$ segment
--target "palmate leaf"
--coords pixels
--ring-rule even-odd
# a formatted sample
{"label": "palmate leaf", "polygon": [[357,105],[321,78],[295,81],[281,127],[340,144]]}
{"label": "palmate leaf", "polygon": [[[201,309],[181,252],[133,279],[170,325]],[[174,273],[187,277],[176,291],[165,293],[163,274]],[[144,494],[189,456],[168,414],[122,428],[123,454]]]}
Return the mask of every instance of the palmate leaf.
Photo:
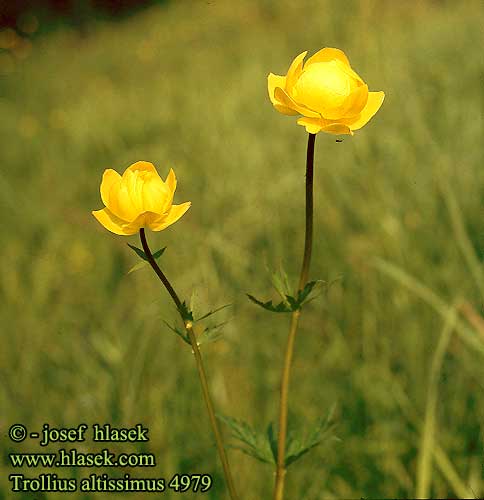
{"label": "palmate leaf", "polygon": [[290,295],[285,294],[285,300],[276,305],[271,300],[264,302],[257,299],[252,295],[248,294],[247,295],[250,300],[261,307],[271,312],[280,313],[286,313],[295,311],[301,308],[306,303],[314,299],[315,296],[311,297],[310,295],[313,290],[315,290],[316,286],[321,287],[326,283],[322,280],[316,280],[307,283],[302,290],[299,290],[296,298]]}
{"label": "palmate leaf", "polygon": [[287,295],[291,295],[291,287],[289,283],[288,275],[280,263],[278,270],[271,272],[271,281],[274,288],[280,296],[283,302],[287,304]]}
{"label": "palmate leaf", "polygon": [[316,281],[311,281],[306,284],[302,290],[298,291],[297,301],[300,305],[300,306],[316,298],[316,295],[310,298],[310,295],[312,292],[322,288],[326,285],[326,282],[322,280],[314,280]]}
{"label": "palmate leaf", "polygon": [[189,307],[188,306],[184,300],[180,305],[178,309],[182,317],[185,322],[189,321],[193,323],[194,321],[193,314]]}
{"label": "palmate leaf", "polygon": [[[218,415],[216,416],[230,428],[232,437],[238,441],[235,445],[231,445],[232,448],[238,449],[248,455],[253,457],[262,462],[273,464],[277,463],[278,442],[273,423],[270,423],[265,433],[254,430],[250,425],[243,421],[226,416]],[[311,450],[320,444],[328,443],[329,441],[338,439],[333,434],[335,425],[334,418],[334,406],[326,417],[319,419],[313,428],[309,433],[292,430],[288,432],[286,443],[285,466],[287,467],[295,462]]]}
{"label": "palmate leaf", "polygon": [[[178,310],[183,319],[184,325],[177,327],[177,325],[171,326],[170,324],[163,320],[166,325],[175,333],[183,339],[186,343],[191,345],[191,341],[186,331],[186,326],[188,322],[194,324],[211,316],[221,310],[231,305],[231,304],[224,305],[205,314],[194,320],[194,314],[190,307],[187,305],[186,301],[183,301],[178,308]],[[229,321],[225,321],[207,325],[202,332],[202,333],[197,336],[197,342],[198,346],[216,341],[222,339],[223,333],[219,330]]]}
{"label": "palmate leaf", "polygon": [[[215,342],[219,340],[223,337],[223,332],[219,330],[226,324],[228,323],[228,320],[221,322],[207,325],[201,334],[198,336],[197,341],[199,345]],[[232,306],[232,304],[226,304],[210,311],[200,316],[201,317],[194,318],[193,323],[197,323],[206,319],[226,308]]]}
{"label": "palmate leaf", "polygon": [[286,467],[295,462],[311,450],[320,444],[328,443],[329,441],[338,439],[334,434],[335,425],[334,418],[334,405],[327,417],[318,419],[314,427],[308,435],[304,436],[294,431],[289,433],[287,440],[285,462]]}
{"label": "palmate leaf", "polygon": [[220,330],[221,327],[228,323],[228,320],[218,324],[207,326],[201,334],[197,337],[197,343],[200,345],[208,343],[215,342],[219,340],[223,337],[223,333]]}
{"label": "palmate leaf", "polygon": [[271,312],[280,313],[292,312],[293,309],[291,307],[287,302],[281,302],[275,306],[272,300],[266,301],[268,302],[263,302],[255,298],[253,295],[247,294],[248,297],[251,301],[265,309]]}
{"label": "palmate leaf", "polygon": [[231,448],[238,449],[244,453],[264,463],[275,464],[275,458],[268,439],[266,435],[253,429],[246,422],[218,414],[217,418],[226,424],[230,428],[232,437],[240,442],[230,446]]}

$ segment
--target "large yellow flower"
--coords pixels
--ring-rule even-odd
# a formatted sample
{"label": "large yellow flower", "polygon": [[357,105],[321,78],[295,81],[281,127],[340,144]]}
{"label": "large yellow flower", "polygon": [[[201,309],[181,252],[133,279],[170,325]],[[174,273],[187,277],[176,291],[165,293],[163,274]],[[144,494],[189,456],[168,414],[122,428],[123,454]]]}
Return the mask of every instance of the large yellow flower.
{"label": "large yellow flower", "polygon": [[161,179],[153,164],[143,161],[139,161],[128,167],[121,177],[114,169],[105,169],[100,188],[101,198],[106,208],[92,212],[95,217],[105,228],[114,233],[122,235],[131,235],[136,233],[142,228],[147,227],[154,231],[161,231],[178,220],[189,208],[192,203],[188,202],[178,205],[172,204],[177,182],[174,171],[171,169],[165,181]]}
{"label": "large yellow flower", "polygon": [[307,132],[315,134],[321,131],[334,134],[351,134],[365,125],[379,109],[384,99],[384,91],[369,92],[368,87],[352,68],[344,52],[335,48],[323,48],[303,63],[307,50],[296,57],[290,66],[286,76],[280,76],[270,73],[268,77],[268,86],[269,96],[275,108],[281,113],[287,115],[303,115],[296,123],[306,127]]}

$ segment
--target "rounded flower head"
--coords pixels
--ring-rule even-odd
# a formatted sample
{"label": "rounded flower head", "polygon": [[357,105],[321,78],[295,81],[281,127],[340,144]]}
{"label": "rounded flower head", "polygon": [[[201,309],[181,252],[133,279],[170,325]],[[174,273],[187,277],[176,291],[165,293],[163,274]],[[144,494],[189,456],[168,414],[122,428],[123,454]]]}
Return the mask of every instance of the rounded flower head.
{"label": "rounded flower head", "polygon": [[281,113],[287,115],[303,115],[296,123],[306,127],[307,132],[315,134],[321,131],[334,134],[350,134],[364,126],[379,109],[384,99],[384,92],[369,92],[368,87],[356,72],[352,69],[346,56],[343,51],[333,48],[323,48],[303,63],[307,50],[295,58],[285,76],[280,76],[270,73],[268,77],[268,86],[269,96],[275,108]]}
{"label": "rounded flower head", "polygon": [[114,233],[122,235],[132,235],[136,233],[142,228],[147,227],[154,231],[161,231],[178,220],[189,208],[192,203],[188,202],[178,205],[172,204],[177,182],[174,171],[171,169],[165,181],[161,179],[152,163],[140,161],[129,166],[122,176],[112,169],[105,170],[100,187],[101,198],[106,208],[92,212],[94,216],[105,228]]}

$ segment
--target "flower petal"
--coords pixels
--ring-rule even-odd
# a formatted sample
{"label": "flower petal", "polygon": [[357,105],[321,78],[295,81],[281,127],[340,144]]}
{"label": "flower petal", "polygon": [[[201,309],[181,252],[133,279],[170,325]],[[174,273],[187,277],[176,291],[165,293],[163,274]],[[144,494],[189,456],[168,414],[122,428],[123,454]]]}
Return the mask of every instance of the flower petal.
{"label": "flower petal", "polygon": [[152,163],[144,161],[139,161],[134,163],[127,168],[123,174],[123,178],[127,173],[128,172],[133,172],[137,170],[140,171],[147,171],[152,172],[156,174],[158,174],[156,169],[154,165]]}
{"label": "flower petal", "polygon": [[[126,222],[130,222],[136,219],[137,216],[142,212],[142,208],[135,205],[126,181],[125,172],[120,182],[112,186],[109,196],[109,210],[115,215]],[[134,176],[133,171],[128,176]]]}
{"label": "flower petal", "polygon": [[341,70],[343,71],[350,77],[355,81],[352,82],[353,86],[362,85],[364,84],[364,82],[360,76],[348,65],[338,63]]}
{"label": "flower petal", "polygon": [[383,102],[385,95],[383,91],[379,91],[377,92],[369,92],[368,96],[368,100],[366,105],[361,112],[360,115],[353,120],[344,120],[349,126],[351,130],[357,130],[361,128],[374,116],[381,106]]}
{"label": "flower petal", "polygon": [[351,129],[346,125],[342,123],[330,123],[332,124],[328,124],[322,128],[323,133],[324,132],[329,133],[337,135],[353,135],[353,133]]}
{"label": "flower petal", "polygon": [[135,207],[138,212],[137,215],[143,211],[142,194],[143,180],[149,176],[155,176],[159,178],[159,175],[155,167],[152,163],[144,161],[138,161],[129,166],[122,175],[122,182],[126,187],[131,198],[133,206]]}
{"label": "flower petal", "polygon": [[280,104],[274,104],[274,108],[282,114],[289,116],[292,116],[299,115],[299,112],[296,111],[291,109],[284,105]]}
{"label": "flower petal", "polygon": [[170,168],[170,171],[165,181],[165,184],[169,191],[169,193],[166,199],[161,211],[158,213],[165,213],[170,210],[173,202],[174,195],[177,185],[177,180],[174,172],[172,168]]}
{"label": "flower petal", "polygon": [[292,109],[282,104],[276,102],[274,105],[275,109],[282,114],[289,116],[294,116],[299,114],[299,112]]}
{"label": "flower petal", "polygon": [[138,184],[141,184],[141,202],[142,210],[152,212],[159,215],[165,213],[170,207],[173,197],[173,191],[171,191],[166,183],[157,175],[149,174],[142,181],[138,181]]}
{"label": "flower petal", "polygon": [[368,98],[368,88],[366,84],[354,89],[340,106],[328,110],[323,112],[323,117],[332,120],[339,120],[343,118],[348,118],[357,117],[366,105]]}
{"label": "flower petal", "polygon": [[186,202],[179,205],[173,205],[168,213],[148,225],[149,228],[154,231],[160,231],[164,229],[175,222],[183,216],[186,211],[190,208],[192,202]]}
{"label": "flower petal", "polygon": [[302,117],[297,120],[297,123],[300,125],[305,126],[307,132],[310,133],[315,134],[321,131],[324,125],[324,121],[320,118],[314,118]]}
{"label": "flower petal", "polygon": [[334,122],[332,123],[327,120],[323,118],[318,119],[314,118],[302,117],[296,122],[300,125],[305,126],[307,132],[310,133],[315,134],[321,131],[328,133],[339,135],[342,134],[349,135],[353,135],[353,134],[348,125],[341,123]]}
{"label": "flower petal", "polygon": [[352,117],[357,115],[363,110],[367,103],[369,94],[368,87],[365,83],[364,85],[357,87],[350,95],[346,101],[344,107],[342,116],[348,117]]}
{"label": "flower petal", "polygon": [[283,89],[285,88],[286,84],[286,77],[277,75],[270,73],[268,76],[268,91],[270,99],[277,111],[281,113],[289,116],[298,114],[299,113],[280,103],[274,96],[274,92],[277,87]]}
{"label": "flower petal", "polygon": [[272,103],[274,104],[278,103],[274,96],[274,92],[276,87],[280,88],[285,89],[286,83],[286,77],[277,75],[270,73],[268,76],[268,91],[269,97]]}
{"label": "flower petal", "polygon": [[112,232],[119,235],[131,235],[136,233],[138,231],[127,227],[128,226],[126,222],[118,217],[114,214],[107,208],[100,210],[96,211],[92,211],[92,213],[97,220],[102,225],[107,229]]}
{"label": "flower petal", "polygon": [[286,77],[286,84],[284,88],[290,95],[294,85],[302,72],[303,62],[304,59],[307,54],[307,51],[304,51],[295,58],[291,64],[288,70]]}
{"label": "flower petal", "polygon": [[177,183],[176,177],[174,172],[172,168],[171,167],[168,175],[165,181],[165,183],[172,193],[174,193],[176,189]]}
{"label": "flower petal", "polygon": [[342,50],[335,48],[323,48],[317,52],[307,60],[305,64],[305,69],[311,64],[318,62],[328,62],[334,60],[339,60],[345,64],[346,66],[350,67],[349,61],[345,54]]}
{"label": "flower petal", "polygon": [[121,177],[118,172],[112,169],[108,169],[104,171],[100,188],[101,198],[105,206],[109,206],[109,194],[111,189],[115,183],[120,181]]}
{"label": "flower petal", "polygon": [[138,232],[141,228],[148,227],[156,220],[161,216],[157,213],[149,211],[145,211],[138,216],[135,220],[130,223],[126,225],[125,230],[134,232],[132,234]]}
{"label": "flower petal", "polygon": [[297,104],[283,89],[276,87],[275,92],[275,98],[283,105],[295,111],[304,116],[320,118],[320,114],[302,105]]}

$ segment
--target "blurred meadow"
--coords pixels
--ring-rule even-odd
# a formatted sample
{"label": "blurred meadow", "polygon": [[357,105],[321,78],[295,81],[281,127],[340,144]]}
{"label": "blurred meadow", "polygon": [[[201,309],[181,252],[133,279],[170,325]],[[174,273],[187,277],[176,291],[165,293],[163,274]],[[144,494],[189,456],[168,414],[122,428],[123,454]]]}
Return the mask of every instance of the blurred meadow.
{"label": "blurred meadow", "polygon": [[[138,159],[153,162],[164,179],[171,166],[179,179],[175,202],[193,201],[187,216],[165,231],[147,234],[152,248],[168,247],[160,263],[183,299],[192,296],[202,312],[231,302],[234,306],[219,313],[218,320],[228,320],[222,340],[202,348],[217,411],[249,422],[262,431],[277,418],[279,379],[290,316],[270,314],[247,301],[246,291],[264,299],[275,298],[268,271],[283,263],[295,286],[304,247],[304,168],[307,134],[294,118],[278,114],[267,99],[267,73],[285,74],[292,59],[305,49],[312,53],[325,46],[342,48],[371,90],[385,90],[385,103],[368,125],[339,144],[332,135],[317,135],[315,163],[315,238],[310,278],[333,282],[326,293],[305,308],[297,338],[290,391],[290,417],[293,424],[308,428],[336,404],[337,440],[321,445],[288,469],[286,500],[315,500],[337,498],[409,498],[423,492],[438,498],[484,496],[484,334],[483,321],[484,193],[484,5],[482,1],[287,0],[197,1],[179,0],[156,5],[117,20],[91,18],[86,33],[62,24],[16,47],[4,33],[0,61],[0,200],[2,219],[0,238],[0,450],[1,454],[0,499],[105,498],[106,494],[12,494],[7,452],[55,451],[65,443],[42,449],[37,442],[11,443],[7,428],[17,421],[40,433],[42,425],[75,427],[82,422],[127,427],[140,423],[149,428],[150,442],[108,445],[113,452],[153,452],[157,459],[156,469],[22,469],[27,478],[54,472],[60,477],[83,477],[91,473],[167,478],[176,473],[209,473],[215,485],[203,498],[217,500],[227,497],[190,349],[163,324],[177,317],[168,295],[149,268],[127,274],[138,259],[125,243],[139,244],[138,238],[112,235],[97,223],[90,210],[102,208],[99,186],[104,168],[123,170]],[[230,460],[241,500],[270,499],[274,469],[231,449]],[[165,491],[164,499],[202,497]],[[85,452],[98,449],[88,440],[76,447]],[[110,493],[110,498],[137,498],[142,495]]]}

